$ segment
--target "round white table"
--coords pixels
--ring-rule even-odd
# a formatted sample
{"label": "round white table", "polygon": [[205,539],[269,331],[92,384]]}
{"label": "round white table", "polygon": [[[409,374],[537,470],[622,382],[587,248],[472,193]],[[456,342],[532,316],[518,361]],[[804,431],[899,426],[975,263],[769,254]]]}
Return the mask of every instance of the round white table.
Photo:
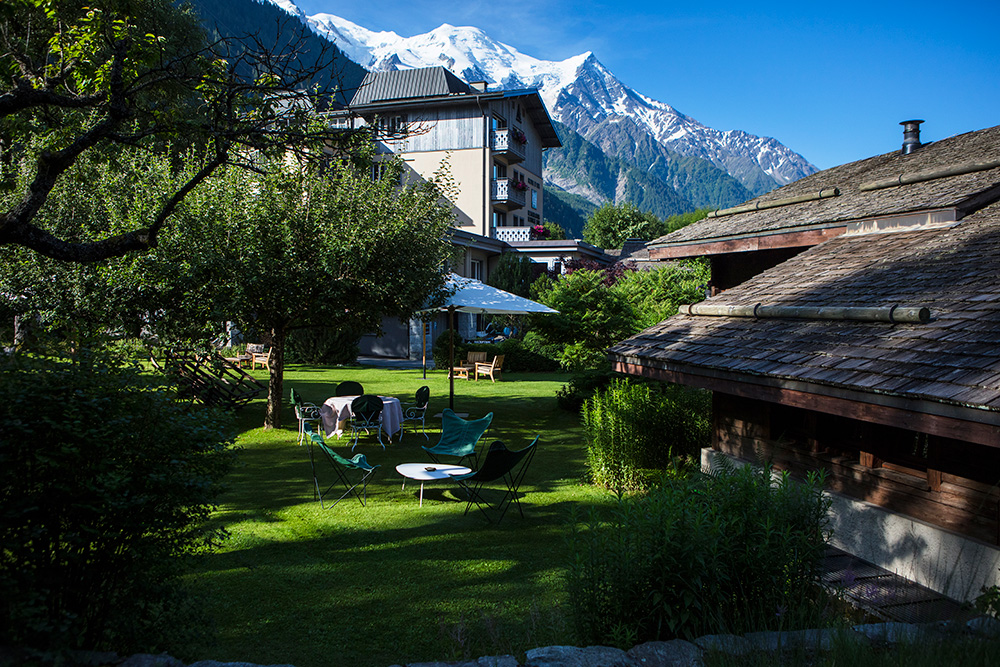
{"label": "round white table", "polygon": [[[358,396],[329,397],[319,409],[325,437],[329,438],[335,435],[339,438],[342,434],[345,423],[352,415],[351,404]],[[401,404],[398,398],[387,396],[380,396],[383,401],[383,411],[381,416],[382,430],[388,435],[391,443],[393,435],[400,431],[403,415]]]}
{"label": "round white table", "polygon": [[423,490],[424,482],[438,480],[449,479],[453,476],[467,474],[473,471],[469,468],[464,466],[433,463],[404,463],[396,466],[396,471],[404,477],[402,489],[405,489],[405,478],[409,478],[420,482],[419,504],[422,508]]}

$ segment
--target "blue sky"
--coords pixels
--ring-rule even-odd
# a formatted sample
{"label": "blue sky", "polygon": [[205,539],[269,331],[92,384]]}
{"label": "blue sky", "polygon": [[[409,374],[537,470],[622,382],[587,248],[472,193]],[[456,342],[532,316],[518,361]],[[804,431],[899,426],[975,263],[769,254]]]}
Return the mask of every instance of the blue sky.
{"label": "blue sky", "polygon": [[1000,1],[897,2],[685,2],[623,2],[548,0],[521,3],[472,0],[455,3],[423,0],[359,2],[339,0],[294,0],[308,15],[328,11],[372,30],[390,30],[406,37],[426,32],[444,23],[478,26],[494,38],[538,59],[561,60],[589,50],[627,85],[719,130],[738,129],[778,139],[822,169],[899,148],[903,136],[899,121],[923,118],[922,139],[927,142],[1000,123]]}

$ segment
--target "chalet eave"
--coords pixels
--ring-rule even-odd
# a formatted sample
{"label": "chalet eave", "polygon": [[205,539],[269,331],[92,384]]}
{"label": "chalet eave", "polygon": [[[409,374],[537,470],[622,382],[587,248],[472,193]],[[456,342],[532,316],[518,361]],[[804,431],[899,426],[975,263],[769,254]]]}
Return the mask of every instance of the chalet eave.
{"label": "chalet eave", "polygon": [[930,210],[834,221],[790,227],[768,231],[759,231],[719,236],[710,238],[649,246],[650,260],[662,260],[742,252],[813,246],[845,233],[859,234],[930,229],[953,225],[964,216],[956,206]]}
{"label": "chalet eave", "polygon": [[615,354],[611,354],[612,366],[617,372],[749,398],[932,434],[939,436],[1000,448],[1000,411],[979,407],[883,393],[863,392],[847,387],[806,382],[771,376],[755,375]]}

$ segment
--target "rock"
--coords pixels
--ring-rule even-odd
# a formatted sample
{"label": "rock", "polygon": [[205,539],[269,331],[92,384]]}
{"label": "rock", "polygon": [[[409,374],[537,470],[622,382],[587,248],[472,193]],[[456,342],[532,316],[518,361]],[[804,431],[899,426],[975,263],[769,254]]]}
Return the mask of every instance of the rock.
{"label": "rock", "polygon": [[749,633],[744,636],[756,650],[767,651],[774,651],[790,649],[821,650],[827,650],[831,648],[836,631],[827,629],[828,630],[810,630],[775,632],[763,632]]}
{"label": "rock", "polygon": [[701,649],[693,643],[679,639],[665,642],[659,641],[653,641],[638,645],[629,650],[627,654],[636,664],[642,667],[699,667],[703,665]]}
{"label": "rock", "polygon": [[694,640],[694,643],[705,651],[713,651],[738,656],[751,652],[753,648],[749,641],[741,636],[733,635],[705,635]]}
{"label": "rock", "polygon": [[484,656],[473,660],[449,662],[433,662],[407,663],[406,667],[519,667],[517,659],[513,656],[509,655],[501,656]]}
{"label": "rock", "polygon": [[965,624],[969,631],[977,635],[995,638],[1000,637],[1000,620],[986,616],[981,616],[970,620]]}
{"label": "rock", "polygon": [[136,654],[131,656],[121,663],[120,667],[185,667],[183,662],[165,653],[157,655],[149,654]]}
{"label": "rock", "polygon": [[271,665],[264,666],[253,663],[243,662],[221,662],[213,660],[203,660],[191,664],[189,667],[295,667],[289,664]]}
{"label": "rock", "polygon": [[636,667],[636,663],[623,651],[617,648],[598,646],[583,648],[568,646],[550,646],[526,651],[526,661],[524,667]]}
{"label": "rock", "polygon": [[906,623],[877,623],[853,626],[853,630],[866,636],[873,641],[895,644],[902,642],[914,642],[920,640],[926,632],[915,625]]}

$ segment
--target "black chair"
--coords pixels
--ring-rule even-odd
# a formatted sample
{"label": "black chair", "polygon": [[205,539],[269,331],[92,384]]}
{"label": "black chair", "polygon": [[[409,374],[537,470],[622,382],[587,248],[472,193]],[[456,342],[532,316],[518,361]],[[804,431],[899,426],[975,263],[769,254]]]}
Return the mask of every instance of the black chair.
{"label": "black chair", "polygon": [[[500,441],[495,441],[490,445],[482,465],[478,470],[464,475],[452,476],[468,493],[469,499],[465,512],[466,515],[474,503],[486,517],[488,521],[492,521],[488,509],[498,514],[496,522],[499,523],[512,503],[516,504],[523,519],[523,511],[518,497],[519,489],[525,473],[534,455],[539,437],[538,435],[530,444],[521,450],[511,451]],[[495,505],[487,501],[481,494],[484,484],[502,480],[507,490]]]}
{"label": "black chair", "polygon": [[385,445],[381,440],[383,400],[380,396],[365,394],[355,398],[351,405],[352,415],[349,424],[354,434],[354,442],[352,449],[356,448],[362,429],[367,436],[369,429],[375,428],[379,443],[385,450]]}
{"label": "black chair", "polygon": [[425,418],[429,400],[430,391],[428,386],[422,386],[417,390],[414,403],[403,406],[403,418],[400,431],[400,442],[404,431],[402,427],[408,421],[420,423],[425,439],[429,440],[425,427]]}
{"label": "black chair", "polygon": [[363,386],[359,382],[353,381],[346,381],[339,383],[335,389],[335,396],[360,396],[364,394]]}
{"label": "black chair", "polygon": [[[350,459],[345,458],[333,451],[323,440],[322,436],[315,431],[310,424],[306,424],[303,429],[309,440],[310,462],[314,481],[315,493],[321,503],[321,508],[327,509],[324,504],[324,498],[339,481],[345,488],[345,492],[330,505],[330,509],[353,492],[363,507],[366,505],[368,482],[380,465],[369,465],[364,454],[358,454]],[[336,474],[337,478],[326,490],[322,490],[318,477],[313,446],[318,447],[326,456]],[[357,489],[358,485],[362,487],[361,493]],[[353,484],[349,476],[354,476]]]}

